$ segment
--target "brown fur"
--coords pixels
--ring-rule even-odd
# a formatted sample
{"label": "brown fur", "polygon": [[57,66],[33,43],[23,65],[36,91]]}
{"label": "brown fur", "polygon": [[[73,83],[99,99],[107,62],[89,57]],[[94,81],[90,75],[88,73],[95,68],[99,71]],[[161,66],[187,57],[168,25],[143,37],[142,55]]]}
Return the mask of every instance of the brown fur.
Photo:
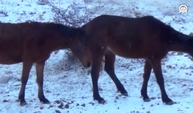
{"label": "brown fur", "polygon": [[105,102],[103,98],[99,95],[98,88],[98,81],[100,66],[104,55],[105,57],[105,69],[106,71],[114,82],[118,90],[124,95],[128,95],[127,92],[115,74],[114,70],[115,54],[127,58],[142,58],[146,60],[144,68],[144,73],[143,77],[144,77],[143,85],[141,91],[142,96],[144,101],[150,101],[150,100],[147,94],[147,86],[150,75],[151,70],[153,69],[157,80],[157,82],[160,88],[162,97],[162,101],[168,104],[173,104],[173,102],[168,96],[165,90],[164,85],[164,79],[162,74],[161,63],[161,59],[164,58],[169,51],[179,51],[188,53],[193,56],[193,38],[187,35],[185,35],[175,30],[171,27],[165,24],[159,20],[151,16],[147,16],[139,18],[130,18],[117,16],[104,15],[97,17],[92,20],[83,26],[82,28],[85,29],[89,37],[89,42],[92,53],[92,68],[91,72],[93,87],[93,97],[101,103]]}
{"label": "brown fur", "polygon": [[40,101],[44,103],[49,103],[49,102],[45,97],[43,91],[43,73],[45,62],[49,57],[51,52],[55,50],[60,49],[68,48],[72,50],[72,51],[78,59],[82,62],[84,66],[89,66],[88,61],[85,56],[87,54],[88,50],[86,50],[87,43],[86,42],[87,35],[86,34],[82,29],[78,28],[73,28],[65,26],[60,24],[48,23],[31,22],[29,22],[24,23],[13,24],[7,23],[0,23],[0,63],[3,64],[11,64],[23,62],[23,67],[21,79],[21,87],[19,95],[19,100],[21,105],[24,105],[28,103],[26,103],[24,93],[25,95],[25,88],[28,78],[30,70],[34,62],[36,65],[37,80],[38,88],[38,96]]}

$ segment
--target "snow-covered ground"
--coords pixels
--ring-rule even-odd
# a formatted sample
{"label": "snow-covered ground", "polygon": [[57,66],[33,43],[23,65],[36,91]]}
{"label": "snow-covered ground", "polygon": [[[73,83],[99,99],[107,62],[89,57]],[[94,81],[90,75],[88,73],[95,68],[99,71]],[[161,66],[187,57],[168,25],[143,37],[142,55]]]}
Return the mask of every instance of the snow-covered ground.
{"label": "snow-covered ground", "polygon": [[[21,64],[7,65],[0,65],[0,113],[77,113],[169,113],[167,112],[176,113],[193,113],[193,63],[189,55],[175,52],[170,52],[165,59],[163,59],[162,65],[165,82],[165,86],[169,97],[178,103],[171,106],[163,104],[160,98],[161,94],[154,75],[153,72],[148,85],[148,94],[153,99],[149,102],[143,102],[140,96],[140,91],[142,83],[142,76],[144,63],[142,59],[128,59],[117,57],[115,66],[117,76],[124,85],[130,96],[125,97],[116,92],[117,88],[103,69],[100,73],[99,84],[101,97],[104,97],[107,102],[106,104],[102,105],[92,99],[92,84],[90,75],[86,75],[86,70],[78,63],[74,64],[70,62],[65,51],[61,50],[56,54],[52,53],[50,58],[46,61],[44,86],[45,96],[50,100],[51,104],[44,104],[40,103],[37,97],[37,86],[35,80],[36,79],[34,67],[31,71],[29,80],[26,89],[26,100],[28,104],[27,106],[20,106],[17,100],[20,87],[20,78],[22,66]],[[122,2],[117,0],[52,0],[51,2],[58,7],[65,9],[73,2],[75,2],[83,6],[91,8],[95,8],[100,5],[101,6],[99,10],[95,15],[96,16],[103,14],[110,14],[128,16],[133,17],[138,14],[143,15],[152,15],[175,28],[177,30],[187,34],[193,31],[193,0],[178,0],[174,1],[162,0],[122,0]],[[0,22],[9,22],[13,23],[22,22],[29,20],[45,22],[52,21],[54,15],[49,5],[38,5],[36,0],[0,0]],[[179,14],[178,6],[185,3],[188,7],[188,14]]]}

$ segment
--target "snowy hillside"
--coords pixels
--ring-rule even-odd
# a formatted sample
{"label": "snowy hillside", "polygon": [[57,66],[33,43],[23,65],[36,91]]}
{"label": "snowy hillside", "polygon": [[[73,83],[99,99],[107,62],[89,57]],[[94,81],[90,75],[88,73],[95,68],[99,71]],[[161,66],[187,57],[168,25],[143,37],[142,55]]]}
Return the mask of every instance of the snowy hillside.
{"label": "snowy hillside", "polygon": [[[123,84],[130,95],[125,97],[116,92],[117,89],[112,81],[103,69],[101,71],[99,81],[100,94],[107,102],[106,104],[102,105],[92,99],[92,88],[91,77],[79,62],[75,64],[69,60],[68,54],[64,54],[67,51],[61,50],[56,54],[52,53],[51,57],[47,60],[44,73],[45,77],[44,82],[44,88],[45,96],[50,100],[51,104],[44,104],[40,103],[37,94],[37,85],[35,81],[36,77],[34,67],[31,71],[26,90],[25,97],[28,104],[27,106],[20,106],[17,100],[20,87],[20,79],[22,67],[22,64],[6,65],[0,65],[0,113],[169,113],[193,113],[193,63],[190,56],[184,53],[170,52],[163,60],[162,65],[165,82],[165,87],[169,97],[174,100],[176,104],[169,106],[161,102],[161,94],[153,72],[152,72],[148,87],[148,94],[152,100],[149,102],[143,102],[140,93],[142,82],[143,69],[144,63],[142,59],[128,59],[117,57],[115,67],[117,76]],[[77,4],[83,7],[85,7],[94,12],[90,18],[93,18],[102,14],[109,14],[133,17],[147,15],[152,15],[166,23],[171,25],[175,29],[186,34],[193,32],[193,0],[178,0],[174,1],[162,0],[102,0],[49,0],[49,3],[44,5],[38,4],[37,0],[0,0],[0,22],[6,22],[13,23],[24,22],[28,20],[44,22],[53,22],[54,20],[53,5],[59,8],[66,9],[71,4]],[[182,3],[188,6],[188,13],[179,13],[179,7]],[[83,12],[82,15],[86,15]]]}

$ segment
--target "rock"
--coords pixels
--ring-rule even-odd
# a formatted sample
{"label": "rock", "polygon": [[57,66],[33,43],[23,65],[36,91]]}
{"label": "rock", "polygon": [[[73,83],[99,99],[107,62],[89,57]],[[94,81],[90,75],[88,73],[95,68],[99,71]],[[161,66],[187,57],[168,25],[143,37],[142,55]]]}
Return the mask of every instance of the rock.
{"label": "rock", "polygon": [[62,101],[59,106],[58,107],[58,108],[63,109],[64,105]]}
{"label": "rock", "polygon": [[83,104],[80,106],[84,107],[87,105]]}
{"label": "rock", "polygon": [[67,109],[69,108],[69,104],[67,104],[63,107]]}
{"label": "rock", "polygon": [[61,113],[59,110],[55,110],[56,113]]}

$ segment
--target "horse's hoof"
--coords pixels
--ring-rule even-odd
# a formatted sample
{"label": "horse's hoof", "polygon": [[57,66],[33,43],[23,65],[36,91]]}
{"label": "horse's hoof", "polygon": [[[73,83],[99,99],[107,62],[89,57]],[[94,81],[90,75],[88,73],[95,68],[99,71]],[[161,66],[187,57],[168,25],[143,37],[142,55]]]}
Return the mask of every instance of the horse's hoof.
{"label": "horse's hoof", "polygon": [[27,102],[25,101],[23,101],[19,103],[21,104],[19,105],[23,106],[27,105]]}
{"label": "horse's hoof", "polygon": [[151,101],[150,98],[144,98],[144,100],[143,98],[144,102],[150,102]]}
{"label": "horse's hoof", "polygon": [[147,95],[143,96],[142,94],[141,98],[142,97],[144,102],[150,102],[151,100]]}
{"label": "horse's hoof", "polygon": [[168,102],[163,102],[167,105],[171,105],[176,104],[176,102],[170,101]]}
{"label": "horse's hoof", "polygon": [[168,98],[162,98],[162,101],[167,105],[172,105],[176,103],[174,102],[170,99],[171,98],[166,97]]}
{"label": "horse's hoof", "polygon": [[105,104],[106,102],[104,99],[97,102],[101,103],[99,104]]}
{"label": "horse's hoof", "polygon": [[43,104],[50,104],[50,101],[48,99],[45,98],[40,100]]}
{"label": "horse's hoof", "polygon": [[120,90],[118,90],[116,91],[121,93],[121,95],[126,96],[128,96],[128,94],[126,90],[122,91]]}
{"label": "horse's hoof", "polygon": [[50,104],[50,102],[48,101],[44,102],[41,103],[45,104]]}
{"label": "horse's hoof", "polygon": [[120,93],[124,96],[128,96],[128,93],[126,91],[125,93]]}
{"label": "horse's hoof", "polygon": [[94,100],[97,100],[99,104],[105,104],[106,102],[103,98],[99,97],[98,98],[94,98]]}
{"label": "horse's hoof", "polygon": [[27,105],[27,101],[26,103],[25,99],[23,99],[17,98],[19,99],[15,101],[20,102],[20,105],[23,106]]}

